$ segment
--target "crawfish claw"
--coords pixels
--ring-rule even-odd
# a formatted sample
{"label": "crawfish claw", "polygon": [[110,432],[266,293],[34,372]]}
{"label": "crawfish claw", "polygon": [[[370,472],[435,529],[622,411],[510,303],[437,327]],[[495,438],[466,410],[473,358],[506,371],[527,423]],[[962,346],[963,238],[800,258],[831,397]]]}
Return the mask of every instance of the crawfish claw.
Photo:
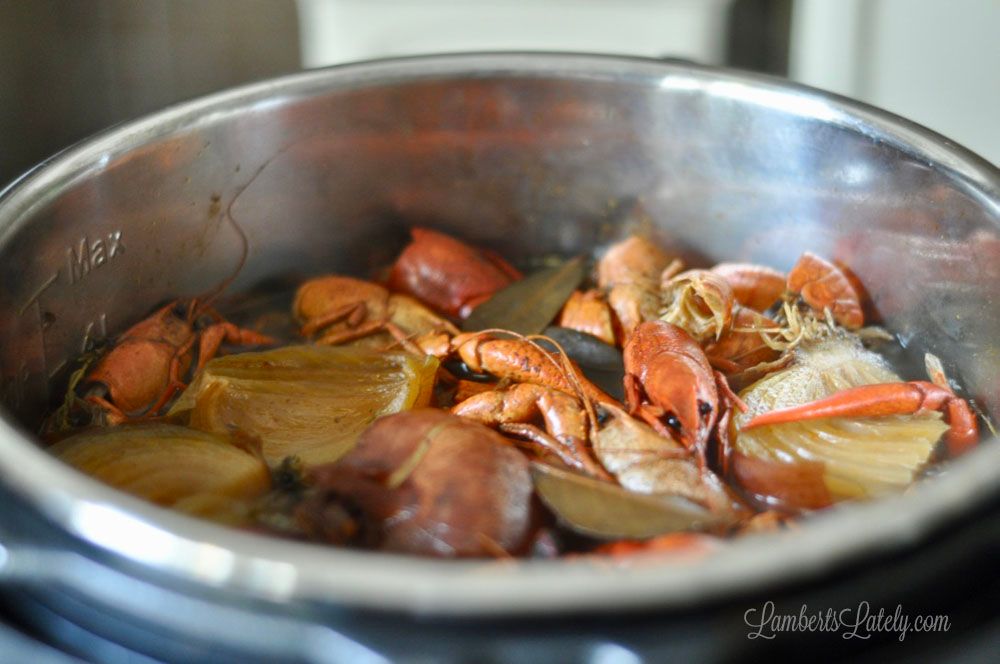
{"label": "crawfish claw", "polygon": [[952,453],[962,452],[974,445],[978,440],[978,427],[967,401],[956,396],[951,390],[926,381],[904,382],[865,385],[841,391],[823,399],[793,407],[772,411],[755,416],[741,426],[741,431],[763,426],[834,417],[874,417],[918,414],[933,411],[946,411],[950,428],[944,439]]}

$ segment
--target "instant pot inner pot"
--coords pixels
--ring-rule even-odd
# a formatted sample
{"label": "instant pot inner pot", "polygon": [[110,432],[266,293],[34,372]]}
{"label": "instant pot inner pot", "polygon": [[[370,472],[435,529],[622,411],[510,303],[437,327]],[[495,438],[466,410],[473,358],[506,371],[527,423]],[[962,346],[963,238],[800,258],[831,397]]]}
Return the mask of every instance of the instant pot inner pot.
{"label": "instant pot inner pot", "polygon": [[230,293],[329,272],[366,275],[393,259],[414,224],[435,227],[519,261],[532,255],[585,253],[636,230],[683,253],[694,265],[726,260],[752,261],[787,269],[805,249],[840,260],[858,273],[885,324],[915,354],[931,348],[986,412],[998,412],[1000,365],[995,327],[1000,306],[1000,241],[996,169],[921,129],[876,111],[774,81],[695,67],[605,58],[475,56],[390,62],[312,72],[242,88],[178,106],[97,137],[65,152],[20,181],[0,201],[0,369],[3,404],[24,431],[36,431],[43,413],[62,397],[74,357],[119,333],[169,299],[203,293],[233,272],[241,257],[237,223],[249,239],[250,252]]}

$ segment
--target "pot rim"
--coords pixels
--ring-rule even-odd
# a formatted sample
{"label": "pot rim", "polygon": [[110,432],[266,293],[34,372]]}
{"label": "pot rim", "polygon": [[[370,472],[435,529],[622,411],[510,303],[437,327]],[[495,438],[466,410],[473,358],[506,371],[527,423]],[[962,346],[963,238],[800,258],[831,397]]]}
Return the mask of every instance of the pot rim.
{"label": "pot rim", "polygon": [[[492,562],[427,560],[391,554],[349,551],[240,532],[169,511],[114,490],[62,464],[34,444],[32,435],[0,417],[0,480],[59,527],[79,539],[150,571],[244,597],[284,603],[311,602],[439,615],[511,616],[569,610],[575,613],[628,609],[681,607],[809,578],[856,559],[910,547],[945,522],[1000,490],[994,469],[1000,465],[1000,446],[991,441],[950,464],[947,473],[923,480],[903,495],[837,507],[804,521],[798,531],[740,537],[699,560],[641,558],[619,568],[595,560]],[[1000,218],[1000,171],[986,160],[926,128],[882,110],[846,98],[768,76],[699,65],[617,56],[556,53],[478,53],[422,56],[348,64],[269,79],[184,102],[100,133],[49,158],[0,191],[0,246],[30,221],[31,212],[74,182],[99,170],[109,161],[151,139],[218,121],[253,105],[280,104],[330,91],[438,78],[505,77],[605,80],[693,91],[765,106],[843,126],[899,149],[951,174],[996,218]],[[14,553],[18,542],[3,543]]]}

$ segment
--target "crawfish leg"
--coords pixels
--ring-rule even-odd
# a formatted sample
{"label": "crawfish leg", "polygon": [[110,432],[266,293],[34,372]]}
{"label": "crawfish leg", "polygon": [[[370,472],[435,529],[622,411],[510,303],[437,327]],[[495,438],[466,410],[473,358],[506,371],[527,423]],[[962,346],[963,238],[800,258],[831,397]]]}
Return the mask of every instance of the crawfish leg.
{"label": "crawfish leg", "polygon": [[[977,419],[968,402],[956,397],[947,402],[947,420],[950,426],[949,432],[945,435],[945,442],[950,453],[955,457],[967,451],[977,444],[979,437]],[[932,383],[951,392],[948,380],[939,359],[928,353],[925,357],[926,368]]]}
{"label": "crawfish leg", "polygon": [[735,406],[745,413],[749,410],[747,404],[730,388],[727,377],[722,372],[715,370],[713,372],[716,382],[717,389],[720,396],[730,406]]}
{"label": "crawfish leg", "polygon": [[947,404],[947,420],[950,426],[949,430],[945,436],[945,442],[949,451],[953,455],[959,455],[969,450],[978,443],[979,435],[976,417],[969,405],[964,399],[953,397]]}
{"label": "crawfish leg", "polygon": [[712,368],[717,371],[720,371],[726,374],[735,374],[741,371],[741,366],[735,361],[722,357],[712,355],[708,355],[707,358]]}
{"label": "crawfish leg", "polygon": [[349,327],[356,327],[362,323],[367,315],[367,307],[364,302],[358,302],[344,305],[333,310],[323,315],[308,321],[302,326],[301,333],[305,336],[309,336],[318,330],[340,321],[346,319]]}
{"label": "crawfish leg", "polygon": [[[153,417],[166,405],[175,394],[185,388],[185,383],[181,380],[182,360],[189,352],[195,341],[195,337],[193,335],[187,342],[176,351],[171,359],[168,372],[168,382],[166,387],[158,399],[146,412],[145,417]],[[199,360],[198,371],[203,365]]]}
{"label": "crawfish leg", "polygon": [[419,355],[425,355],[424,351],[418,344],[414,342],[410,335],[397,325],[391,322],[386,322],[381,325],[395,340],[398,343],[407,351]]}
{"label": "crawfish leg", "polygon": [[[461,402],[452,409],[453,413],[499,429],[504,432],[523,437],[555,453],[567,464],[596,477],[607,478],[607,474],[593,458],[583,442],[587,434],[585,415],[575,398],[556,390],[528,383],[520,383],[505,391],[492,390],[475,395]],[[529,423],[540,416],[545,422],[547,434]]]}
{"label": "crawfish leg", "polygon": [[626,408],[629,415],[639,418],[650,426],[661,435],[674,439],[674,433],[664,423],[662,419],[666,412],[663,408],[647,402],[639,379],[633,375],[625,374],[624,383],[626,402]]}
{"label": "crawfish leg", "polygon": [[639,411],[640,406],[644,400],[644,396],[641,383],[637,377],[631,374],[625,374],[624,379],[624,388],[627,412],[631,415],[636,415]]}
{"label": "crawfish leg", "polygon": [[223,338],[226,343],[237,345],[262,345],[273,344],[277,341],[271,337],[249,329],[238,327],[230,322],[224,322],[210,327],[221,327],[223,334]]}
{"label": "crawfish leg", "polygon": [[495,427],[508,422],[528,422],[540,414],[538,402],[545,388],[527,383],[521,383],[505,391],[491,390],[471,397],[452,408],[454,414],[474,420],[482,424]]}
{"label": "crawfish leg", "polygon": [[[656,431],[659,435],[677,441],[677,433],[667,426],[662,419],[667,414],[665,410],[653,404],[645,403],[640,403],[634,412],[628,413],[644,422]],[[687,458],[692,455],[692,451],[685,447],[678,449],[660,451],[659,455],[665,458]],[[696,450],[699,468],[703,473],[705,469],[704,450]]]}
{"label": "crawfish leg", "polygon": [[662,419],[666,412],[661,408],[652,404],[644,403],[639,405],[636,411],[633,415],[645,422],[661,435],[672,439],[676,438],[674,434],[664,423]]}
{"label": "crawfish leg", "polygon": [[542,450],[553,454],[569,467],[579,470],[583,470],[583,465],[562,443],[538,427],[532,424],[511,422],[500,424],[497,428],[502,432],[528,441]]}
{"label": "crawfish leg", "polygon": [[560,442],[570,450],[574,456],[582,463],[584,471],[593,476],[610,480],[610,476],[592,455],[584,441],[587,439],[587,421],[585,412],[580,407],[576,399],[564,393],[550,389],[545,389],[536,402],[546,424],[546,429]]}
{"label": "crawfish leg", "polygon": [[721,414],[718,420],[715,433],[716,437],[716,461],[722,478],[727,479],[729,475],[733,448],[729,431],[732,413],[731,408],[726,408]]}
{"label": "crawfish leg", "polygon": [[223,341],[231,344],[244,345],[255,345],[270,344],[276,342],[273,338],[251,330],[240,328],[230,322],[220,322],[212,325],[204,329],[200,335],[198,363],[195,370],[195,374],[202,370],[206,363],[216,355]]}
{"label": "crawfish leg", "polygon": [[590,457],[579,440],[575,440],[576,445],[569,445],[564,441],[559,440],[532,424],[518,423],[505,423],[498,426],[501,432],[522,438],[555,455],[568,466],[581,471],[598,479],[613,481],[610,475],[594,461]]}

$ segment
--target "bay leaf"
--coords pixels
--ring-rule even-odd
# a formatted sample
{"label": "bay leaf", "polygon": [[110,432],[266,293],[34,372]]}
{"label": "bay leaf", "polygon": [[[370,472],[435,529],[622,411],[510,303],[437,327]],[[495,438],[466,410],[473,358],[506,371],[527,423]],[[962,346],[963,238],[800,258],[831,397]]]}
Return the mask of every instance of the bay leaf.
{"label": "bay leaf", "polygon": [[548,508],[569,528],[579,533],[598,538],[615,539],[629,538],[636,539],[648,538],[671,532],[703,529],[719,522],[720,518],[708,510],[680,497],[639,494],[628,491],[614,484],[593,479],[536,462],[532,464],[532,474],[537,493]]}
{"label": "bay leaf", "polygon": [[611,372],[618,371],[624,373],[623,358],[621,351],[590,334],[559,326],[550,326],[545,328],[543,334],[561,345],[570,357],[582,367]]}
{"label": "bay leaf", "polygon": [[536,271],[519,281],[514,282],[497,292],[488,300],[474,309],[462,324],[463,331],[475,331],[494,328],[499,328],[525,335],[538,334],[555,318],[568,298],[584,279],[586,272],[586,260],[581,256],[565,261],[560,265]]}

